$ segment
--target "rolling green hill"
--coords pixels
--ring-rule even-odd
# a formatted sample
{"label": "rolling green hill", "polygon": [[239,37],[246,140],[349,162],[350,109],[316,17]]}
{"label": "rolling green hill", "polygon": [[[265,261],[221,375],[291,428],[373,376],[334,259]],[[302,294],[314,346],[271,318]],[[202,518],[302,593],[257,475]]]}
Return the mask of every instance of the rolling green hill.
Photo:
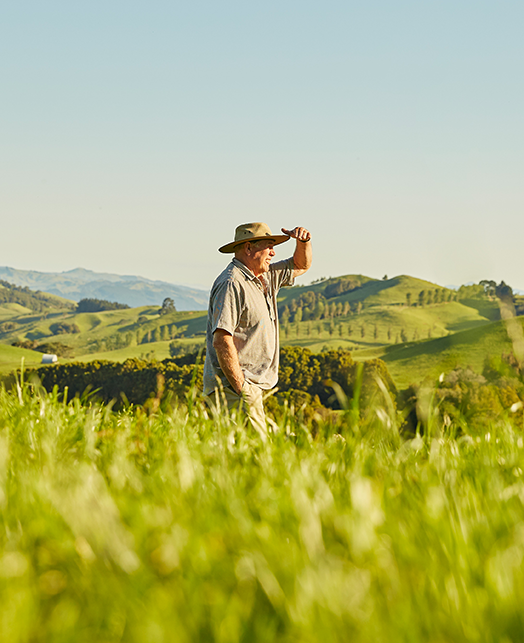
{"label": "rolling green hill", "polygon": [[[481,372],[486,358],[490,356],[498,356],[513,353],[513,346],[507,330],[506,321],[497,321],[481,327],[459,332],[455,334],[429,341],[398,347],[387,348],[380,356],[387,364],[388,368],[398,384],[404,386],[427,379],[436,379],[442,372],[446,372],[457,367],[469,367],[477,372]],[[523,327],[524,319],[518,317],[518,324]]]}
{"label": "rolling green hill", "polygon": [[[511,347],[503,325],[494,323],[500,316],[498,304],[494,299],[483,294],[482,288],[461,289],[461,299],[457,301],[459,293],[422,280],[404,275],[391,279],[375,280],[359,275],[348,275],[308,286],[283,289],[279,301],[282,343],[306,346],[315,351],[337,348],[351,350],[355,359],[384,358],[399,387],[405,386],[425,376],[426,371],[432,373],[452,363],[452,368],[460,361],[480,369],[490,348],[509,351]],[[479,344],[474,341],[475,332],[486,339]],[[491,336],[496,332],[497,340]]]}
{"label": "rolling green hill", "polygon": [[[364,360],[372,358],[380,358],[384,360],[392,377],[400,389],[427,379],[436,379],[442,372],[446,372],[458,367],[469,367],[480,374],[487,357],[513,353],[513,346],[507,331],[506,322],[485,322],[481,325],[433,339],[387,344],[377,341],[360,338],[353,340],[332,335],[325,331],[318,337],[309,338],[300,331],[299,337],[292,337],[283,340],[282,344],[299,345],[309,347],[313,352],[334,348],[341,348],[352,351],[353,357],[357,360]],[[523,325],[524,318],[518,318],[518,323]]]}
{"label": "rolling green hill", "polygon": [[443,336],[466,329],[491,323],[475,309],[458,302],[451,302],[446,304],[439,304],[424,308],[378,306],[364,310],[358,314],[343,315],[327,319],[302,321],[298,323],[298,335],[296,322],[290,322],[282,325],[281,333],[283,341],[293,342],[294,339],[309,340],[315,343],[322,340],[344,339],[361,348],[372,346],[419,340]]}
{"label": "rolling green hill", "polygon": [[356,274],[352,275],[347,275],[335,278],[330,278],[307,285],[297,285],[293,287],[280,290],[278,300],[284,304],[288,304],[294,299],[299,297],[306,292],[312,292],[318,294],[324,294],[326,288],[342,281],[351,281],[355,283],[364,285],[369,282],[376,282],[377,280],[363,275]]}
{"label": "rolling green hill", "polygon": [[18,317],[22,315],[28,315],[33,311],[29,308],[17,303],[4,303],[0,305],[0,323],[7,320]]}
{"label": "rolling green hill", "polygon": [[52,310],[73,310],[77,304],[62,297],[39,291],[33,291],[26,287],[17,286],[0,279],[0,308],[5,308],[9,311],[9,305],[16,304],[27,310],[38,312],[42,312]]}
{"label": "rolling green hill", "polygon": [[[408,293],[413,304],[417,302],[421,292],[433,292],[437,290],[449,297],[454,297],[456,292],[426,281],[405,275],[387,279],[378,280],[362,275],[346,275],[341,277],[333,278],[310,285],[283,289],[279,292],[279,301],[283,305],[289,305],[292,301],[309,291],[323,296],[328,300],[335,303],[347,301],[351,303],[362,302],[363,306],[390,305],[406,305]],[[341,294],[336,294],[339,289]]]}
{"label": "rolling green hill", "polygon": [[193,344],[203,341],[203,335],[205,331],[206,315],[205,311],[187,312],[175,312],[164,315],[158,315],[159,307],[144,307],[89,313],[76,313],[68,311],[57,311],[44,314],[26,313],[11,318],[0,326],[0,343],[8,344],[18,343],[29,349],[41,344],[48,347],[48,352],[55,352],[63,357],[91,359],[104,358],[124,359],[128,357],[138,357],[147,355],[159,359],[168,356],[169,342],[175,339],[183,345],[187,338],[192,338]]}
{"label": "rolling green hill", "polygon": [[[325,343],[344,346],[357,351],[395,344],[420,341],[449,335],[461,331],[486,325],[499,316],[497,303],[486,298],[455,300],[456,293],[411,277],[402,276],[387,280],[363,280],[363,284],[341,295],[327,299],[324,294],[336,281],[332,280],[309,287],[285,289],[279,304],[282,339],[284,343],[298,343],[309,346],[314,350],[321,348]],[[342,280],[357,281],[361,276],[345,276]],[[430,299],[426,293],[432,293]]]}

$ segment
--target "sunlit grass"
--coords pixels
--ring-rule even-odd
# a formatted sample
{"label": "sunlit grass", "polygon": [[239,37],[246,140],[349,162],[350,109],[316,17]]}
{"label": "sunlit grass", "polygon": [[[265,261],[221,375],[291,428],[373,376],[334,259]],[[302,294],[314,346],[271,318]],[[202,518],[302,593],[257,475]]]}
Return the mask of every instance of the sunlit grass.
{"label": "sunlit grass", "polygon": [[4,641],[137,641],[342,641],[519,641],[524,627],[522,607],[524,596],[524,446],[521,429],[503,417],[484,434],[474,428],[456,438],[454,426],[441,427],[429,411],[425,434],[408,440],[399,435],[386,399],[367,410],[359,423],[352,405],[331,424],[319,423],[315,436],[300,421],[300,412],[285,411],[278,433],[264,444],[237,419],[207,413],[195,395],[175,410],[162,411],[154,399],[145,408],[116,413],[107,408],[69,401],[22,386],[12,392],[0,391],[0,633]]}
{"label": "sunlit grass", "polygon": [[0,375],[6,375],[10,373],[20,366],[21,361],[23,360],[27,366],[35,367],[41,365],[42,353],[12,346],[4,345],[0,344]]}

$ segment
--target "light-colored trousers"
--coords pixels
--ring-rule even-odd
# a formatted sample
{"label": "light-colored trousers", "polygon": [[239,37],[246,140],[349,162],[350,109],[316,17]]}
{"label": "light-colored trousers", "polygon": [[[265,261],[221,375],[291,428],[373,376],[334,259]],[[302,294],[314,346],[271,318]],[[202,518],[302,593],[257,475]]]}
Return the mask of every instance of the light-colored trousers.
{"label": "light-colored trousers", "polygon": [[241,396],[229,388],[217,389],[207,396],[209,402],[212,406],[221,408],[224,398],[229,411],[234,410],[243,410],[246,414],[250,423],[259,434],[264,441],[267,437],[267,429],[266,418],[263,403],[263,396],[262,389],[254,384],[245,381]]}

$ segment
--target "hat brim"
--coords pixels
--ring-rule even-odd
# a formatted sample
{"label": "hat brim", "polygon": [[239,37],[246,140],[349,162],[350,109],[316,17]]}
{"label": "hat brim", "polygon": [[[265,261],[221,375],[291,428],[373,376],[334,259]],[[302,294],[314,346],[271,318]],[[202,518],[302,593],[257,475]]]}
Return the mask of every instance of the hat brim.
{"label": "hat brim", "polygon": [[265,235],[264,236],[252,237],[252,238],[240,241],[235,241],[227,244],[219,248],[219,252],[224,253],[234,253],[237,246],[241,245],[247,242],[255,242],[261,240],[267,240],[272,241],[274,245],[278,245],[283,243],[289,240],[291,238],[287,235],[273,235],[269,236]]}

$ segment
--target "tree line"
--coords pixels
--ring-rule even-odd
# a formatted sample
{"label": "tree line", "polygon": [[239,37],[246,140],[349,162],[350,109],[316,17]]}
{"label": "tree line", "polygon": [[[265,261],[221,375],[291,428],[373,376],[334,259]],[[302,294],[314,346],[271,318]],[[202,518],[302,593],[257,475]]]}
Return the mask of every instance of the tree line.
{"label": "tree line", "polygon": [[49,308],[60,309],[71,309],[73,305],[68,302],[61,301],[46,293],[39,291],[33,291],[26,287],[17,286],[4,280],[0,280],[0,304],[5,303],[15,303],[23,306],[35,312],[42,312]]}
{"label": "tree line", "polygon": [[434,304],[441,304],[459,300],[459,293],[445,288],[436,288],[434,289],[424,289],[420,290],[414,299],[412,292],[406,293],[406,304],[409,306],[416,306],[423,307]]}
{"label": "tree line", "polygon": [[107,300],[94,298],[83,298],[77,303],[76,312],[79,313],[84,313],[101,312],[113,310],[130,309],[129,305],[116,302],[112,302]]}
{"label": "tree line", "polygon": [[[117,332],[99,339],[92,340],[89,345],[89,353],[95,353],[108,351],[157,342],[173,340],[185,332],[188,326],[179,326],[175,323],[163,325],[148,329],[140,329]],[[148,322],[147,318],[143,318]]]}
{"label": "tree line", "polygon": [[353,313],[360,314],[363,309],[363,305],[360,301],[352,304],[348,301],[344,302],[328,302],[325,296],[321,293],[309,291],[288,302],[290,303],[279,306],[279,316],[281,323],[285,324],[294,322],[323,320],[341,316],[346,316]]}

